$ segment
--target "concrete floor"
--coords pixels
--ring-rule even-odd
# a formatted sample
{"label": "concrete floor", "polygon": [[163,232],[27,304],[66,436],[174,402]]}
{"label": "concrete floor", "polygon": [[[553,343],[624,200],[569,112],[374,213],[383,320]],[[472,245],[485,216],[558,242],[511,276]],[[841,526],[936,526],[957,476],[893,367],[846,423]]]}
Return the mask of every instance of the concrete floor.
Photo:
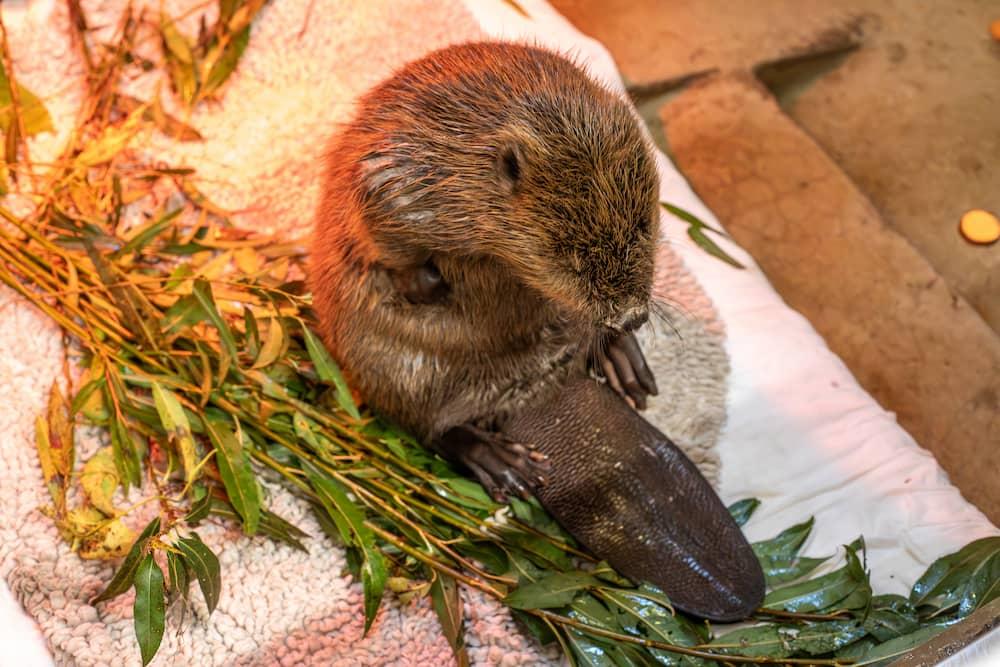
{"label": "concrete floor", "polygon": [[970,247],[957,234],[958,217],[968,208],[1000,209],[1000,44],[990,39],[988,24],[1000,15],[998,0],[958,0],[948,3],[917,0],[764,0],[735,4],[720,0],[553,0],[553,4],[583,31],[602,41],[612,52],[654,134],[730,232],[753,255],[787,302],[806,316],[873,395],[938,459],[967,498],[1000,524],[1000,244]]}

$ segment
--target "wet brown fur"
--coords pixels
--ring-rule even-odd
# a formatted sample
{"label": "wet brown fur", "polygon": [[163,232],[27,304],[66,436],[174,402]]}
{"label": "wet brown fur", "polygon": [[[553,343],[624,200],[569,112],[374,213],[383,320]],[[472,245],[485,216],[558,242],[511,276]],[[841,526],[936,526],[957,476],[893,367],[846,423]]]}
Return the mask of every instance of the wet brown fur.
{"label": "wet brown fur", "polygon": [[[325,341],[367,403],[428,441],[452,427],[468,421],[494,429],[521,406],[543,400],[571,374],[583,370],[588,350],[598,332],[649,308],[657,223],[658,180],[650,151],[626,102],[592,81],[571,61],[542,49],[505,43],[482,43],[448,47],[404,67],[361,99],[357,117],[332,141],[315,232],[310,275],[315,307]],[[442,303],[414,306],[394,292],[391,273],[420,265],[431,258],[452,291]]]}

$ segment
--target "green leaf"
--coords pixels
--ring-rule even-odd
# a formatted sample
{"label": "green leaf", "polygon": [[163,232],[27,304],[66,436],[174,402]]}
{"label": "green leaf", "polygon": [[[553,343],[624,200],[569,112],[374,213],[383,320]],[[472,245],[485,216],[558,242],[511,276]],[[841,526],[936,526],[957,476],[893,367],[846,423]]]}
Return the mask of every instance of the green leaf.
{"label": "green leaf", "polygon": [[898,595],[883,595],[872,598],[872,608],[864,620],[864,625],[867,631],[881,643],[916,631],[919,627],[919,623],[915,609],[906,598]]}
{"label": "green leaf", "polygon": [[569,630],[565,635],[576,658],[578,664],[588,667],[616,667],[615,662],[603,644],[577,630]]}
{"label": "green leaf", "polygon": [[812,517],[806,521],[795,525],[783,531],[776,537],[766,541],[754,543],[752,547],[762,567],[768,585],[772,587],[777,584],[789,582],[806,575],[828,559],[803,557],[797,555],[799,550],[811,532],[814,522]]}
{"label": "green leaf", "polygon": [[591,575],[580,572],[558,572],[544,577],[535,582],[519,586],[505,597],[504,603],[508,606],[518,609],[541,609],[561,607],[570,603],[580,592],[599,585],[599,581]]}
{"label": "green leaf", "polygon": [[[307,549],[301,540],[311,536],[278,515],[262,508],[258,528],[258,533],[271,539],[282,542],[300,551],[308,553]],[[242,519],[231,505],[218,499],[213,499],[211,513],[215,515],[234,520],[241,521]]]}
{"label": "green leaf", "polygon": [[758,559],[774,556],[791,556],[796,554],[809,535],[814,524],[814,516],[803,522],[795,525],[783,531],[778,535],[770,540],[753,543],[752,548]]}
{"label": "green leaf", "polygon": [[745,266],[733,258],[719,247],[714,241],[705,235],[704,230],[711,231],[722,236],[726,236],[723,232],[708,225],[691,213],[665,202],[661,202],[661,206],[677,217],[689,223],[687,233],[694,243],[711,255],[738,269],[745,269]]}
{"label": "green leaf", "polygon": [[462,602],[457,584],[452,577],[438,573],[431,584],[430,591],[433,606],[439,620],[443,632],[451,646],[457,662],[460,667],[469,667],[469,658],[465,648],[463,628],[463,621]]}
{"label": "green leaf", "polygon": [[891,663],[892,659],[897,657],[929,641],[947,629],[947,624],[941,623],[927,626],[913,632],[872,647],[868,652],[863,655],[859,664],[880,667]]}
{"label": "green leaf", "polygon": [[[695,632],[691,624],[682,617],[673,613],[669,605],[664,603],[665,599],[658,591],[629,590],[625,591],[606,588],[601,588],[600,596],[612,604],[617,612],[619,625],[629,633],[680,646],[693,646],[701,643],[701,639]],[[654,656],[664,660],[668,657],[660,650],[652,650]]]}
{"label": "green leaf", "polygon": [[106,383],[106,379],[103,375],[90,381],[79,390],[72,400],[70,408],[70,415],[71,417],[79,413],[84,408],[95,391],[103,388]]}
{"label": "green leaf", "polygon": [[220,564],[217,557],[202,541],[196,533],[192,533],[190,537],[179,539],[175,545],[181,552],[185,563],[195,575],[210,613],[216,608],[221,592]]}
{"label": "green leaf", "polygon": [[189,421],[180,402],[172,392],[163,388],[159,383],[153,382],[151,386],[155,406],[162,425],[178,451],[185,474],[185,479],[191,480],[198,462],[195,442],[193,438]]}
{"label": "green leaf", "polygon": [[323,344],[309,328],[306,324],[302,322],[302,329],[309,356],[316,368],[317,373],[324,382],[332,383],[336,389],[336,399],[342,409],[355,419],[360,419],[360,414],[354,402],[348,386],[339,367],[330,355]]}
{"label": "green leaf", "polygon": [[767,585],[773,587],[778,584],[782,584],[794,581],[807,575],[829,559],[820,557],[816,558],[799,556],[787,557],[771,557],[767,559],[767,564],[764,570]]}
{"label": "green leaf", "polygon": [[365,635],[375,619],[383,594],[388,573],[384,555],[375,546],[374,535],[371,530],[364,522],[364,514],[349,498],[346,491],[340,482],[328,477],[323,477],[309,466],[306,471],[312,486],[325,510],[334,521],[345,542],[358,548],[362,554],[361,574],[365,603]]}
{"label": "green leaf", "polygon": [[791,656],[793,652],[780,631],[780,627],[776,625],[761,625],[743,628],[729,632],[713,640],[708,644],[716,651],[727,654],[754,657],[763,657],[782,658]]}
{"label": "green leaf", "polygon": [[221,342],[225,350],[233,360],[237,357],[237,350],[234,337],[228,325],[222,317],[216,307],[212,293],[211,285],[205,279],[197,279],[194,283],[192,293],[207,315],[209,319],[219,332]]}
{"label": "green leaf", "polygon": [[[50,114],[39,98],[30,91],[18,83],[17,88],[20,105],[20,113],[25,132],[29,137],[44,132],[53,132],[54,128]],[[10,82],[3,62],[0,62],[0,129],[9,135],[9,131],[15,120],[15,115],[10,88]]]}
{"label": "green leaf", "polygon": [[847,564],[838,570],[808,581],[776,589],[766,596],[762,606],[769,608],[778,608],[793,612],[816,612],[835,608],[840,609],[856,609],[868,606],[871,598],[871,589],[867,575],[856,552],[864,547],[861,539],[845,547]]}
{"label": "green leaf", "polygon": [[974,541],[955,553],[944,556],[935,561],[914,585],[909,599],[915,607],[927,605],[936,606],[935,616],[959,605],[959,616],[964,616],[1000,595],[1000,536],[991,536]]}
{"label": "green leaf", "polygon": [[112,420],[109,428],[114,462],[126,493],[130,484],[136,487],[141,486],[142,463],[139,452],[130,430],[122,421],[116,418]]}
{"label": "green leaf", "polygon": [[524,626],[533,637],[542,645],[546,645],[556,641],[556,637],[552,627],[548,622],[524,611],[515,609],[511,609],[510,611],[513,618]]}
{"label": "green leaf", "polygon": [[735,502],[727,508],[729,512],[739,526],[743,526],[749,519],[755,511],[760,506],[760,501],[755,498],[748,498]]}
{"label": "green leaf", "polygon": [[[193,492],[197,498],[187,515],[183,519],[190,525],[196,525],[202,521],[210,512],[214,503],[214,500],[211,494],[207,492],[203,485],[199,484],[193,488]],[[200,492],[200,497],[196,496]]]}
{"label": "green leaf", "polygon": [[167,559],[169,582],[169,586],[168,590],[171,597],[179,595],[186,599],[188,594],[190,584],[189,571],[186,564],[181,556],[171,551],[167,551]]}
{"label": "green leaf", "polygon": [[160,323],[160,331],[167,336],[176,334],[207,318],[206,313],[195,296],[191,294],[181,298],[166,311]]}
{"label": "green leaf", "polygon": [[836,651],[864,637],[869,632],[859,620],[838,620],[811,624],[804,627],[791,627],[781,630],[782,637],[794,653],[805,653],[812,656],[822,655]]}
{"label": "green leaf", "polygon": [[199,95],[201,99],[211,97],[225,82],[235,69],[248,44],[250,35],[250,25],[235,34],[225,46],[221,55],[208,72]]}
{"label": "green leaf", "polygon": [[181,206],[156,219],[150,221],[136,230],[134,234],[114,255],[118,257],[124,256],[135,252],[139,252],[154,239],[161,234],[172,225],[174,219],[184,210]]}
{"label": "green leaf", "polygon": [[198,90],[197,70],[195,66],[195,59],[189,42],[177,29],[170,17],[165,14],[161,14],[160,28],[167,68],[172,84],[178,95],[186,104],[192,103]]}
{"label": "green leaf", "polygon": [[91,601],[93,605],[113,598],[127,591],[132,585],[146,546],[150,539],[158,534],[160,529],[160,519],[156,516],[146,527],[136,540],[119,568],[115,573],[105,590]]}
{"label": "green leaf", "polygon": [[[255,533],[260,522],[261,500],[260,491],[256,477],[234,427],[226,415],[214,412],[206,412],[204,422],[207,434],[215,450],[216,463],[230,501],[242,518],[245,532],[251,535]],[[235,429],[239,429],[239,423],[234,416]]]}
{"label": "green leaf", "polygon": [[165,625],[165,612],[164,579],[162,571],[155,561],[152,554],[147,554],[139,566],[134,581],[136,595],[133,607],[135,632],[139,644],[143,665],[148,664],[155,655],[161,643]]}
{"label": "green leaf", "polygon": [[[456,477],[448,477],[440,480],[443,484],[435,486],[435,491],[440,495],[466,507],[490,511],[500,506],[491,499],[480,484],[469,479]],[[441,487],[446,486],[451,492]]]}

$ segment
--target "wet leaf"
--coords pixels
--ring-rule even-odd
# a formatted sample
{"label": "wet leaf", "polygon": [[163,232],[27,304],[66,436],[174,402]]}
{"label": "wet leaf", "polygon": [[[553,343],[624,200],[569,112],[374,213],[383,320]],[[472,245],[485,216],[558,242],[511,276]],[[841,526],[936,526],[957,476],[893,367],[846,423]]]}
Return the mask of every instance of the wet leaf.
{"label": "wet leaf", "polygon": [[315,365],[319,377],[325,382],[332,383],[336,389],[337,402],[343,410],[355,419],[360,419],[360,414],[355,404],[345,379],[339,367],[334,361],[323,344],[309,328],[306,324],[302,322],[302,329],[309,356]]}
{"label": "wet leaf", "polygon": [[874,646],[861,657],[860,664],[876,667],[882,667],[891,663],[893,659],[929,641],[948,628],[945,623],[926,626],[913,632]]}
{"label": "wet leaf", "polygon": [[743,526],[750,518],[760,504],[759,500],[755,498],[748,498],[735,502],[727,508],[729,512],[739,526]]}
{"label": "wet leaf", "polygon": [[792,526],[770,540],[754,543],[752,547],[763,569],[768,586],[789,582],[806,575],[829,558],[814,558],[797,556],[798,552],[812,530],[814,520],[811,516],[809,520]]}
{"label": "wet leaf", "polygon": [[465,648],[463,621],[462,601],[457,584],[453,578],[439,573],[431,583],[430,592],[432,603],[444,634],[452,648],[458,665],[467,667],[469,663],[469,658]]}
{"label": "wet leaf", "polygon": [[579,665],[590,667],[616,667],[615,662],[604,645],[587,635],[575,630],[571,630],[566,633],[568,642]]}
{"label": "wet leaf", "polygon": [[754,657],[766,656],[776,658],[790,657],[793,652],[786,639],[782,636],[780,627],[775,625],[763,625],[737,629],[722,635],[710,642],[709,646],[721,653]]}
{"label": "wet leaf", "polygon": [[906,598],[896,595],[883,595],[872,598],[872,608],[864,620],[864,626],[869,633],[881,643],[916,631],[920,627],[916,611]]}
{"label": "wet leaf", "polygon": [[192,533],[190,537],[179,539],[175,545],[181,553],[185,564],[195,576],[198,582],[210,614],[216,608],[221,592],[221,586],[220,565],[217,557],[202,541],[196,533]]}
{"label": "wet leaf", "polygon": [[[702,643],[702,639],[698,636],[691,624],[682,617],[674,614],[668,605],[663,604],[663,599],[656,594],[652,600],[639,590],[627,591],[608,589],[601,589],[600,596],[614,605],[621,627],[631,634],[681,646],[694,646]],[[661,664],[679,664],[676,655],[662,650],[652,649],[651,653]],[[647,590],[646,594],[653,594]]]}
{"label": "wet leaf", "polygon": [[204,422],[207,433],[216,453],[216,462],[227,494],[231,503],[243,519],[244,530],[251,535],[256,532],[260,520],[261,500],[259,486],[236,430],[230,419],[220,413],[206,413]]}
{"label": "wet leaf", "polygon": [[155,405],[161,424],[179,453],[185,474],[185,479],[192,480],[197,462],[197,452],[189,421],[180,402],[173,393],[164,389],[159,383],[153,382],[152,391]]}
{"label": "wet leaf", "polygon": [[95,605],[100,602],[111,599],[125,592],[132,586],[136,572],[145,553],[145,548],[149,540],[159,534],[160,526],[160,519],[156,516],[146,527],[134,543],[120,566],[103,592],[93,599],[90,603]]}
{"label": "wet leaf", "polygon": [[868,632],[864,625],[858,620],[839,620],[811,624],[804,627],[789,627],[781,630],[781,634],[793,653],[804,653],[808,655],[817,656],[833,652],[850,644],[865,636]]}
{"label": "wet leaf", "polygon": [[106,447],[94,454],[84,465],[80,475],[80,483],[88,499],[93,506],[108,516],[114,516],[116,512],[112,498],[119,484],[119,475],[112,454],[111,448]]}
{"label": "wet leaf", "polygon": [[569,604],[581,592],[599,585],[599,581],[591,575],[580,572],[559,572],[544,577],[535,582],[521,585],[507,595],[504,601],[506,605],[516,609],[544,609],[561,607]]}
{"label": "wet leaf", "polygon": [[958,607],[959,616],[965,616],[977,608],[1000,596],[1000,536],[991,536],[974,541],[955,553],[941,557],[933,563],[914,585],[910,595],[910,602],[917,607],[931,605],[937,607],[933,614],[939,614]]}
{"label": "wet leaf", "polygon": [[151,554],[147,554],[140,564],[135,575],[134,583],[136,595],[133,607],[135,632],[140,648],[143,665],[148,664],[156,654],[162,640],[165,624],[165,606],[163,573]]}
{"label": "wet leaf", "polygon": [[808,581],[779,588],[768,594],[763,603],[763,607],[803,613],[820,611],[837,608],[859,608],[865,606],[870,598],[871,591],[866,574],[852,548],[847,547],[847,565],[833,572]]}

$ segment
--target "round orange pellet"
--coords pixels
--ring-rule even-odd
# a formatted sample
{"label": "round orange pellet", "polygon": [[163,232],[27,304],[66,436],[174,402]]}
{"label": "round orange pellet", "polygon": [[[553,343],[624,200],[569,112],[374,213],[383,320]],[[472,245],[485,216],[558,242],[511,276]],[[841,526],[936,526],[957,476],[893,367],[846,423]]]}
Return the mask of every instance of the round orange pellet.
{"label": "round orange pellet", "polygon": [[1000,19],[998,19],[993,21],[990,25],[990,33],[994,39],[1000,41]]}
{"label": "round orange pellet", "polygon": [[979,209],[973,209],[966,212],[962,217],[960,223],[960,231],[963,237],[970,242],[977,244],[990,244],[1000,239],[1000,219],[995,215],[987,211]]}

